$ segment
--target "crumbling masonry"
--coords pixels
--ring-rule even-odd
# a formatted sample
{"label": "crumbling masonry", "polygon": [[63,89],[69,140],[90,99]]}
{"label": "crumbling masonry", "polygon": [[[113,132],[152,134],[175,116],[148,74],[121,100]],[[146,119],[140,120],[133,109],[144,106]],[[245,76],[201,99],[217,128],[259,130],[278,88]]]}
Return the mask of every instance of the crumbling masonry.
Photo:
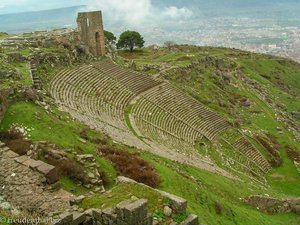
{"label": "crumbling masonry", "polygon": [[95,56],[101,56],[105,55],[105,40],[103,26],[102,15],[101,11],[96,11],[92,12],[82,12],[78,13],[77,21],[78,27],[79,40],[90,49],[88,50]]}

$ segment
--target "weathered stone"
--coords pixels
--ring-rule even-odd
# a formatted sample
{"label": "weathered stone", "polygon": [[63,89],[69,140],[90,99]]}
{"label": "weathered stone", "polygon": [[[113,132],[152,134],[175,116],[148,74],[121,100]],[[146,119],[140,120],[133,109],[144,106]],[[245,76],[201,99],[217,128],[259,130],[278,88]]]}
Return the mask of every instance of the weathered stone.
{"label": "weathered stone", "polygon": [[93,209],[92,211],[92,215],[95,220],[101,222],[102,220],[102,211],[99,209]]}
{"label": "weathered stone", "polygon": [[12,209],[11,205],[7,202],[3,202],[1,203],[0,204],[0,209],[8,210]]}
{"label": "weathered stone", "polygon": [[103,28],[102,15],[101,11],[96,11],[94,12],[82,12],[78,13],[77,21],[78,27],[79,38],[81,42],[88,46],[91,53],[95,56],[101,56],[105,55],[105,41],[104,32]]}
{"label": "weathered stone", "polygon": [[164,209],[164,215],[168,217],[170,217],[172,214],[172,210],[169,206],[165,206]]}
{"label": "weathered stone", "polygon": [[116,208],[116,212],[119,218],[124,221],[128,222],[130,224],[138,224],[143,221],[143,219],[147,217],[147,200],[143,199],[140,199],[136,200],[127,200],[122,202],[118,204]]}
{"label": "weathered stone", "polygon": [[[10,150],[9,150],[5,152],[6,156],[10,158],[15,158],[20,156],[16,153]],[[4,147],[3,149],[5,149]]]}
{"label": "weathered stone", "polygon": [[188,216],[186,220],[181,223],[180,225],[199,225],[198,218],[198,216],[192,214]]}
{"label": "weathered stone", "polygon": [[87,178],[94,179],[95,178],[95,174],[94,174],[90,172],[89,172],[87,176],[89,177]]}
{"label": "weathered stone", "polygon": [[118,176],[116,179],[116,183],[118,184],[119,183],[137,183],[137,182],[129,178],[122,176]]}
{"label": "weathered stone", "polygon": [[152,225],[153,223],[153,217],[151,213],[148,213],[146,218],[145,218],[141,224],[142,225]]}
{"label": "weathered stone", "polygon": [[102,216],[102,223],[106,225],[115,225],[117,222],[117,215],[115,213],[115,209],[111,208],[109,208],[104,210],[103,209]]}
{"label": "weathered stone", "polygon": [[171,194],[163,191],[158,190],[159,193],[163,196],[170,199],[173,203],[174,208],[175,206],[176,212],[177,213],[185,212],[187,207],[187,202],[186,200],[182,198]]}
{"label": "weathered stone", "polygon": [[41,173],[45,175],[49,174],[51,171],[55,169],[55,167],[51,165],[44,163],[41,164],[41,165],[37,167],[37,170]]}
{"label": "weathered stone", "polygon": [[93,218],[89,217],[87,217],[85,221],[84,220],[83,225],[94,225],[94,221]]}
{"label": "weathered stone", "polygon": [[86,217],[85,213],[73,213],[73,220],[71,224],[72,225],[79,225],[83,223],[84,221],[85,223]]}
{"label": "weathered stone", "polygon": [[94,159],[94,156],[91,154],[82,154],[84,155],[79,155],[76,157],[80,160],[93,159]]}
{"label": "weathered stone", "polygon": [[71,213],[64,213],[60,215],[59,216],[56,221],[56,222],[53,223],[53,225],[60,225],[71,224],[71,223],[73,220],[73,214]]}
{"label": "weathered stone", "polygon": [[44,164],[44,162],[35,160],[28,158],[28,160],[23,162],[22,164],[33,169],[35,169],[43,164]]}
{"label": "weathered stone", "polygon": [[85,196],[83,195],[81,195],[75,198],[70,200],[70,205],[72,206],[73,205],[77,205],[81,203],[85,198]]}
{"label": "weathered stone", "polygon": [[23,164],[23,162],[27,161],[29,159],[28,156],[23,156],[25,155],[15,158],[15,161],[21,164]]}

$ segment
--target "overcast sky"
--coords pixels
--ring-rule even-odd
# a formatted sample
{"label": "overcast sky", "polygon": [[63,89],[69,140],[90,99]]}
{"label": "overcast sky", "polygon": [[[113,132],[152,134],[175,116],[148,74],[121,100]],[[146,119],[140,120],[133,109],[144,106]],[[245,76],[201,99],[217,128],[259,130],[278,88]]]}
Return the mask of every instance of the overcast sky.
{"label": "overcast sky", "polygon": [[[254,12],[258,10],[258,15],[271,15],[266,12],[272,9],[274,10],[270,12],[280,12],[280,15],[292,15],[291,10],[285,11],[287,7],[294,9],[300,9],[300,0],[0,0],[0,14],[14,13],[18,12],[35,11],[81,5],[87,5],[84,11],[93,10],[102,10],[106,24],[116,24],[119,26],[133,27],[141,25],[145,27],[151,26],[151,24],[159,25],[164,24],[172,24],[176,26],[183,24],[183,26],[192,20],[196,17],[200,18],[201,16],[210,12],[212,17],[214,16],[217,11],[221,9],[220,14],[224,14],[225,13],[224,9],[233,13],[230,15],[236,15],[239,13],[245,16],[249,10],[249,12]],[[236,12],[232,10],[236,8]],[[254,9],[250,10],[252,6]]]}
{"label": "overcast sky", "polygon": [[131,25],[140,24],[142,21],[145,24],[150,21],[154,22],[162,19],[171,20],[178,20],[178,22],[191,18],[193,14],[192,10],[184,6],[180,7],[176,7],[175,5],[169,3],[163,7],[155,7],[157,0],[48,0],[44,1],[38,0],[0,0],[0,14],[4,14],[11,13],[29,11],[34,11],[57,8],[72,6],[77,5],[85,5],[88,7],[84,10],[97,10],[101,9],[105,13],[105,17],[110,18],[110,21],[116,21]]}

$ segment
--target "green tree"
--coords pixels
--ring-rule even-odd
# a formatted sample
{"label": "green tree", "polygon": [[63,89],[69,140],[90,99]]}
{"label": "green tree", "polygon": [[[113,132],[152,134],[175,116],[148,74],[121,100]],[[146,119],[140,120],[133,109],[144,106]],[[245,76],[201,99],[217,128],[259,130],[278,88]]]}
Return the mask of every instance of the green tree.
{"label": "green tree", "polygon": [[104,35],[106,39],[109,43],[115,43],[116,42],[116,38],[114,34],[112,32],[104,30]]}
{"label": "green tree", "polygon": [[132,50],[136,47],[142,48],[143,47],[145,42],[144,42],[143,38],[138,32],[134,31],[124,31],[120,36],[119,40],[117,44],[117,48],[126,48],[131,50],[129,51],[134,51]]}

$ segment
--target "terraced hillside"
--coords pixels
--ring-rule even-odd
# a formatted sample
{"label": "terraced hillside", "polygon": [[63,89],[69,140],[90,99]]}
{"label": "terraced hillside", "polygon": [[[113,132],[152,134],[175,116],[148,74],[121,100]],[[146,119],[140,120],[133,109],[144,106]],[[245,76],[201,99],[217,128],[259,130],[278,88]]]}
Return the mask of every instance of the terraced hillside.
{"label": "terraced hillside", "polygon": [[[170,159],[183,162],[230,177],[236,176],[227,172],[228,169],[235,174],[238,169],[233,165],[228,165],[222,162],[217,164],[214,159],[196,148],[197,142],[208,146],[213,145],[219,146],[219,137],[226,133],[229,129],[233,129],[232,124],[226,119],[164,80],[156,80],[147,75],[123,68],[109,60],[104,60],[92,65],[86,65],[76,68],[63,70],[57,74],[50,84],[50,94],[60,106],[74,117],[95,128],[103,130],[115,139],[128,145],[151,151],[157,154]],[[238,144],[230,146],[232,152],[241,152],[247,160],[252,162],[251,167],[242,172],[252,177],[248,170],[260,170],[266,173],[270,167],[267,161],[254,146],[250,149]],[[232,156],[227,155],[228,159],[237,160]],[[263,175],[258,175],[263,180]]]}

